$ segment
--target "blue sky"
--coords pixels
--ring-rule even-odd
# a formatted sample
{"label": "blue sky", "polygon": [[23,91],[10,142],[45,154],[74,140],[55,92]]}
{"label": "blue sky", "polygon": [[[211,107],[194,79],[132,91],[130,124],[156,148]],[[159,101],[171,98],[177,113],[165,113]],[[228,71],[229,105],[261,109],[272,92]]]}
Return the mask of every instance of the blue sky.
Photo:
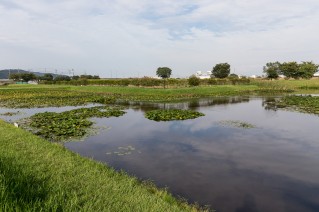
{"label": "blue sky", "polygon": [[73,68],[76,74],[85,74],[99,75],[103,77],[131,77],[154,76],[158,67],[167,66],[173,70],[173,77],[188,77],[198,71],[210,71],[216,63],[230,62],[233,73],[244,75],[262,75],[262,68],[267,62],[278,61],[312,61],[319,63],[318,45],[319,41],[319,1],[315,0],[261,0],[257,1],[249,0],[200,0],[196,1],[186,0],[176,1],[117,0],[0,0],[0,69],[11,68],[19,68],[28,70],[66,73]]}

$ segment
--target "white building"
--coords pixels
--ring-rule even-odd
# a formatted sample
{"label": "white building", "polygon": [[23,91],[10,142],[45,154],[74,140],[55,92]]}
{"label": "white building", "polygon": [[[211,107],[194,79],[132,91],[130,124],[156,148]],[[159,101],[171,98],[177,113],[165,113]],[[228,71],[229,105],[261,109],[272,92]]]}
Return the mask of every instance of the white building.
{"label": "white building", "polygon": [[212,72],[210,71],[205,72],[199,71],[197,71],[195,75],[197,77],[201,79],[207,79],[211,78],[211,76]]}
{"label": "white building", "polygon": [[250,78],[255,79],[258,77],[255,75],[251,75]]}

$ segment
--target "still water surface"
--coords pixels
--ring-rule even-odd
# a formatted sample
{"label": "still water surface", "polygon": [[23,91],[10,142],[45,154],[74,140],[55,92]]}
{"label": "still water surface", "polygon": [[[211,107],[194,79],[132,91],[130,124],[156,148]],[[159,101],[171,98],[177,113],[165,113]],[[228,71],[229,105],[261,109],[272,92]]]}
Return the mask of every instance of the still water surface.
{"label": "still water surface", "polygon": [[[142,103],[128,104],[129,108],[124,116],[116,118],[95,118],[96,127],[101,127],[100,133],[89,137],[83,141],[66,143],[66,147],[82,155],[105,163],[119,170],[121,169],[144,180],[149,179],[161,187],[168,187],[173,194],[186,198],[190,202],[197,202],[201,205],[209,205],[218,211],[248,211],[319,211],[319,141],[318,137],[319,125],[319,116],[279,110],[275,111],[266,107],[264,98],[233,97],[210,99],[172,104],[146,104]],[[191,109],[203,112],[205,116],[193,120],[162,122],[156,122],[144,118],[145,111],[156,108],[172,108]],[[247,129],[225,124],[225,121],[241,121],[255,125],[255,128]]]}

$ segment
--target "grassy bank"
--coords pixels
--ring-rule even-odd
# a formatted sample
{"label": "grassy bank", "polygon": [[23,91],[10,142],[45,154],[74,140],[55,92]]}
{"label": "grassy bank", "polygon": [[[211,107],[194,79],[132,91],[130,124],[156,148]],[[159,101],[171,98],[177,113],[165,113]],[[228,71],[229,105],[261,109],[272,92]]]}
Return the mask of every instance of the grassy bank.
{"label": "grassy bank", "polygon": [[261,88],[268,88],[272,89],[272,88],[293,90],[295,94],[319,94],[319,79],[312,79],[308,80],[306,79],[294,80],[296,79],[289,80],[285,80],[281,79],[283,80],[252,80],[250,84],[255,85]]}
{"label": "grassy bank", "polygon": [[165,191],[156,189],[153,186],[145,185],[136,179],[121,172],[117,172],[103,164],[82,157],[67,150],[58,144],[50,143],[23,130],[15,127],[0,120],[0,211],[196,211],[196,209],[178,201]]}
{"label": "grassy bank", "polygon": [[60,106],[81,105],[89,103],[111,103],[117,100],[124,101],[143,101],[158,102],[177,101],[186,99],[212,97],[219,96],[230,96],[274,94],[291,92],[291,90],[278,86],[270,86],[259,83],[247,85],[220,85],[193,87],[173,88],[168,89],[158,88],[131,87],[97,86],[70,86],[48,85],[14,85],[0,88],[0,106],[5,107],[37,107]]}

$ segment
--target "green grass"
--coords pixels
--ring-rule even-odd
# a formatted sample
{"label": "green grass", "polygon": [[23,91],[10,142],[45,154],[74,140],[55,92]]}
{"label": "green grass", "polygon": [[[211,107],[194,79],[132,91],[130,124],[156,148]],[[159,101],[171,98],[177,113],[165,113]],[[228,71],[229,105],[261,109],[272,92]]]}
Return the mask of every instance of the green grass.
{"label": "green grass", "polygon": [[297,80],[291,79],[293,80],[272,80],[274,81],[268,80],[254,80],[250,83],[259,87],[264,88],[268,88],[275,89],[273,88],[285,89],[294,90],[294,93],[299,94],[319,94],[319,79],[312,79],[308,80],[304,79]]}
{"label": "green grass", "polygon": [[235,86],[231,85],[217,85],[215,86],[191,87],[162,89],[164,88],[150,88],[128,87],[117,87],[95,86],[71,87],[71,90],[78,91],[92,92],[96,93],[105,94],[105,93],[112,94],[123,100],[151,101],[170,101],[186,99],[195,98],[215,96],[228,96],[248,94],[251,91],[258,88],[257,86],[253,85],[239,85]]}
{"label": "green grass", "polygon": [[[287,82],[282,80],[280,81],[254,81],[249,85],[219,85],[192,87],[174,88],[167,89],[157,88],[129,87],[99,86],[71,86],[49,85],[10,85],[0,89],[0,106],[5,107],[13,107],[17,108],[30,107],[34,107],[65,106],[70,105],[74,106],[79,105],[84,105],[90,103],[114,103],[114,101],[137,101],[160,102],[178,101],[187,99],[223,96],[259,95],[276,95],[294,91],[298,93],[319,93],[319,89],[308,90],[300,88],[303,86],[279,84],[282,83],[286,83]],[[319,86],[319,84],[313,83],[312,86]]]}
{"label": "green grass", "polygon": [[78,86],[34,85],[32,86],[26,85],[26,87],[20,86],[9,86],[4,89],[0,89],[0,107],[23,108],[37,107],[62,106],[69,106],[84,105],[90,103],[114,103],[114,101],[145,101],[158,102],[177,101],[186,99],[206,97],[217,96],[230,96],[247,95],[259,89],[254,85],[239,85],[235,86],[231,85],[213,86],[185,88],[165,89],[130,87],[118,87],[96,86]]}
{"label": "green grass", "polygon": [[115,101],[138,101],[159,102],[178,101],[187,99],[220,96],[262,95],[281,95],[287,93],[298,93],[305,94],[312,93],[314,94],[319,93],[319,79],[311,80],[251,80],[250,84],[246,85],[218,85],[191,87],[169,88],[170,89],[156,88],[135,87],[121,86],[77,86],[55,85],[12,85],[0,88],[0,106],[7,107],[40,107],[55,106],[78,105],[82,105],[90,103],[112,103]]}
{"label": "green grass", "polygon": [[84,92],[72,91],[69,87],[53,86],[42,86],[32,85],[34,86],[24,85],[27,87],[19,86],[9,86],[4,89],[0,89],[0,106],[4,107],[19,108],[45,107],[53,106],[57,107],[64,106],[75,106],[82,105],[90,103],[111,103],[115,101],[114,95],[106,94],[107,95]]}
{"label": "green grass", "polygon": [[69,151],[60,145],[52,143],[35,136],[30,133],[1,121],[0,123],[0,211],[197,211],[198,209],[181,202],[177,200],[165,190],[160,190],[151,185],[147,185],[134,178],[122,172],[118,172],[100,163],[82,157]]}

